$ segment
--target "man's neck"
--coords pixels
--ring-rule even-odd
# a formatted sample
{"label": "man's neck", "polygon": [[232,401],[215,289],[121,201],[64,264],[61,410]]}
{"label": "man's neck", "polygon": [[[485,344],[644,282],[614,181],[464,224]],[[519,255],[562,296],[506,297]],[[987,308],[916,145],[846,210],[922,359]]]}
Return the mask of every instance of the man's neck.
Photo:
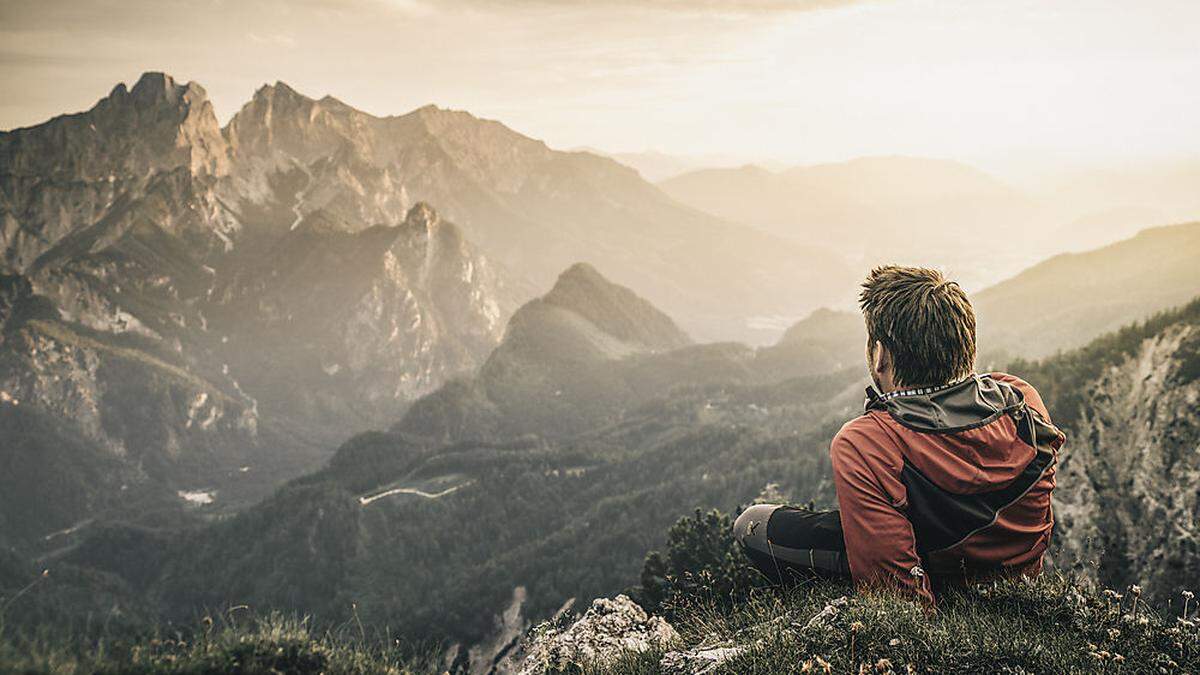
{"label": "man's neck", "polygon": [[920,390],[931,391],[950,387],[961,383],[974,376],[973,374],[965,377],[940,384],[916,384],[912,385],[896,383],[889,378],[885,381],[875,381],[874,384],[877,392],[882,396],[886,396],[903,392]]}

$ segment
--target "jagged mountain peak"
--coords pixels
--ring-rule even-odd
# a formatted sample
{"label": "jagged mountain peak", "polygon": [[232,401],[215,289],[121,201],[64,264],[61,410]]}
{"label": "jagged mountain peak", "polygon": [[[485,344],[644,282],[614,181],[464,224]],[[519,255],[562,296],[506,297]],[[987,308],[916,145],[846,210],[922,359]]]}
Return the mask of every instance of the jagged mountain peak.
{"label": "jagged mountain peak", "polygon": [[[391,246],[391,251],[407,270],[420,270],[420,274],[427,278],[431,275],[439,276],[446,285],[455,286],[465,281],[469,282],[480,274],[490,279],[493,274],[486,260],[467,238],[459,226],[443,217],[427,202],[419,202],[410,208],[404,221],[399,225],[400,233]],[[497,314],[496,329],[502,328]]]}
{"label": "jagged mountain peak", "polygon": [[111,175],[145,175],[151,171],[187,167],[195,174],[221,175],[228,169],[227,152],[212,106],[204,89],[194,82],[179,84],[168,74],[148,71],[140,77],[131,90],[122,82],[88,111],[53,118],[41,124],[0,134],[0,168],[18,175],[68,175],[84,179],[107,178]]}
{"label": "jagged mountain peak", "polygon": [[310,104],[315,102],[315,100],[301,93],[283,81],[278,80],[272,84],[265,83],[256,90],[250,102],[246,104],[248,106],[255,102],[270,102],[275,105],[279,105],[287,103],[297,103]]}
{"label": "jagged mountain peak", "polygon": [[151,105],[158,102],[178,103],[185,94],[192,93],[194,99],[207,99],[207,93],[202,86],[195,82],[180,84],[169,74],[156,71],[147,71],[140,76],[131,90],[124,81],[117,83],[101,103],[107,100],[130,100],[145,105]]}
{"label": "jagged mountain peak", "polygon": [[286,166],[293,158],[305,165],[339,155],[345,156],[351,147],[357,148],[354,154],[372,158],[376,141],[368,129],[377,120],[366,113],[357,110],[330,96],[326,96],[318,100],[301,93],[282,81],[262,85],[230,120],[222,131],[240,160],[283,158]]}
{"label": "jagged mountain peak", "polygon": [[414,125],[425,133],[437,139],[447,151],[456,156],[490,157],[492,161],[514,161],[518,155],[527,158],[544,158],[552,152],[544,142],[524,135],[498,121],[479,117],[467,111],[440,107],[434,104],[428,104],[403,115],[385,118],[391,128],[408,128]]}
{"label": "jagged mountain peak", "polygon": [[162,72],[147,72],[142,74],[129,94],[136,100],[151,103],[159,101],[165,101],[169,103],[176,103],[184,96],[190,93],[201,99],[207,99],[207,95],[204,89],[198,84],[191,82],[180,85],[169,75]]}
{"label": "jagged mountain peak", "polygon": [[106,98],[100,100],[94,108],[82,114],[97,116],[106,115],[139,123],[156,118],[175,118],[179,124],[204,128],[205,134],[219,128],[206,91],[200,84],[192,81],[180,83],[168,74],[156,71],[147,71],[140,76],[131,89],[123,82],[117,84]]}
{"label": "jagged mountain peak", "polygon": [[[195,83],[180,84],[163,72],[150,72],[141,76],[130,90],[123,82],[87,111],[55,117],[41,124],[0,134],[0,174],[5,180],[0,199],[0,212],[13,214],[0,235],[0,255],[14,269],[24,269],[65,237],[104,222],[107,236],[115,236],[122,228],[114,228],[109,213],[130,214],[145,205],[138,201],[147,187],[196,195],[192,187],[208,184],[210,179],[226,175],[231,167],[229,150],[204,89]],[[100,229],[86,236],[97,239]],[[197,213],[213,213],[193,206]]]}
{"label": "jagged mountain peak", "polygon": [[[402,257],[417,254],[423,257],[428,256],[449,255],[453,261],[462,261],[476,254],[458,226],[446,220],[429,203],[421,201],[417,203],[409,209],[405,219],[401,225],[402,234],[395,242],[393,249],[400,247],[404,251],[397,251]],[[428,258],[420,263],[413,261],[416,266],[428,267],[432,261]]]}

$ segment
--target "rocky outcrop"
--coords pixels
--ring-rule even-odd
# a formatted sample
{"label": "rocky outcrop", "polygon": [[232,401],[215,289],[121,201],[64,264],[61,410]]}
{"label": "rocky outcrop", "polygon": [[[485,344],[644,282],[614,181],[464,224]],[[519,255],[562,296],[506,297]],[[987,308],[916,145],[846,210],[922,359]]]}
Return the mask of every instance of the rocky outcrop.
{"label": "rocky outcrop", "polygon": [[781,635],[799,636],[824,631],[849,606],[849,598],[844,596],[831,600],[819,611],[807,617],[798,617],[789,612],[762,623],[746,626],[722,640],[714,635],[683,647],[681,637],[670,624],[660,617],[649,615],[624,594],[612,598],[597,598],[585,614],[564,629],[556,628],[553,620],[532,629],[522,651],[523,659],[518,672],[522,675],[531,675],[571,668],[602,668],[624,655],[659,650],[662,654],[658,664],[659,672],[675,675],[699,675],[715,671],[728,662],[763,644],[767,639],[778,640]]}
{"label": "rocky outcrop", "polygon": [[601,667],[626,653],[640,653],[648,650],[665,648],[678,640],[678,635],[672,626],[661,617],[651,616],[625,595],[619,595],[615,598],[597,598],[583,616],[562,631],[546,623],[536,628],[525,648],[525,657],[518,672],[522,675],[538,675],[549,670],[573,666]]}
{"label": "rocky outcrop", "polygon": [[1061,461],[1055,493],[1056,543],[1052,556],[1059,567],[1071,569],[1118,589],[1139,583],[1148,594],[1164,599],[1194,587],[1200,571],[1200,414],[1200,329],[1194,323],[1180,322],[1141,342],[1128,358],[1105,370],[1096,382],[1078,383],[1085,393],[1082,417],[1071,434]]}

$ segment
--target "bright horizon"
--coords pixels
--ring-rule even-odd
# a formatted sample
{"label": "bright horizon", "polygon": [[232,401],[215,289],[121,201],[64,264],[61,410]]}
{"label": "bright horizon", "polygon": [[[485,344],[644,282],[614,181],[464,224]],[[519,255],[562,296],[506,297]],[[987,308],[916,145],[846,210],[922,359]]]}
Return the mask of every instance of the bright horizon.
{"label": "bright horizon", "polygon": [[926,156],[966,161],[1003,176],[1068,168],[1188,161],[1199,158],[1200,54],[1192,40],[1200,30],[1200,4],[1174,0],[1137,4],[1072,0],[1050,6],[1029,0],[946,4],[925,0],[707,0],[701,3],[661,0],[648,7],[628,0],[553,3],[548,0],[391,0],[227,2],[32,2],[1,0],[0,87],[9,94],[0,105],[0,128],[11,129],[88,108],[120,81],[131,84],[142,71],[159,70],[206,87],[223,124],[263,83],[283,81],[310,97],[329,95],[376,115],[400,114],[429,103],[494,119],[560,149],[589,147],[612,153],[654,151],[676,156],[714,158],[711,163],[809,164],[880,155]]}

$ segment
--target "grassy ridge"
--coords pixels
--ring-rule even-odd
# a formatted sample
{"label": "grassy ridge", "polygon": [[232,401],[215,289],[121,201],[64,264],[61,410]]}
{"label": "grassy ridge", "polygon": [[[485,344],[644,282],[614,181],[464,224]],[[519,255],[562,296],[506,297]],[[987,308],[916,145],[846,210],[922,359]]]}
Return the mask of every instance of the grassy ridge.
{"label": "grassy ridge", "polygon": [[[827,582],[792,589],[756,591],[748,600],[729,606],[707,597],[677,611],[675,625],[686,648],[735,646],[746,650],[711,672],[737,674],[806,672],[1053,673],[1104,672],[1171,673],[1200,671],[1200,641],[1194,600],[1189,609],[1191,620],[1183,620],[1181,605],[1152,609],[1128,592],[1119,595],[1049,573],[1036,581],[1005,581],[945,595],[936,614],[928,614],[911,602],[883,596],[852,595],[828,621],[808,622],[849,589]],[[658,673],[663,649],[638,655],[627,655],[605,672]]]}
{"label": "grassy ridge", "polygon": [[[1179,605],[1153,610],[1129,592],[1117,595],[1053,574],[1039,580],[999,582],[944,596],[937,613],[927,613],[911,602],[882,596],[860,595],[838,600],[849,591],[844,585],[823,582],[789,589],[758,589],[736,604],[701,593],[673,611],[681,642],[664,649],[624,655],[606,665],[570,664],[562,672],[641,674],[661,672],[660,662],[668,650],[722,647],[739,648],[743,651],[711,672],[737,674],[810,672],[861,673],[1076,673],[1080,672],[1183,673],[1200,671],[1200,635],[1195,602],[1190,603],[1186,620]],[[323,634],[312,629],[308,620],[274,614],[247,618],[245,608],[237,608],[187,629],[163,628],[138,636],[74,643],[50,632],[0,640],[0,672],[43,673],[439,673],[442,661],[436,649],[407,644],[383,635],[368,636],[355,621]],[[832,604],[838,611],[824,621],[812,619]]]}
{"label": "grassy ridge", "polygon": [[368,636],[356,623],[328,633],[313,630],[308,619],[281,615],[249,616],[246,608],[233,608],[223,614],[206,618],[197,626],[175,629],[166,625],[143,635],[73,641],[48,629],[32,635],[18,635],[0,639],[0,673],[58,673],[74,675],[89,673],[136,674],[144,673],[211,674],[324,673],[328,675],[359,673],[398,675],[441,672],[437,650],[380,635]]}
{"label": "grassy ridge", "polygon": [[1034,580],[1003,580],[941,594],[936,612],[906,600],[879,594],[854,594],[847,583],[813,580],[788,588],[769,587],[761,575],[755,574],[731,537],[731,518],[721,512],[697,512],[672,526],[665,550],[647,555],[639,588],[631,591],[645,607],[670,619],[680,635],[680,644],[623,658],[608,670],[620,673],[657,673],[665,651],[734,648],[740,652],[711,672],[746,674],[800,672],[1063,673],[1086,672],[1200,672],[1200,612],[1194,598],[1186,594],[1156,608],[1148,606],[1136,585],[1120,593],[1052,572]]}

